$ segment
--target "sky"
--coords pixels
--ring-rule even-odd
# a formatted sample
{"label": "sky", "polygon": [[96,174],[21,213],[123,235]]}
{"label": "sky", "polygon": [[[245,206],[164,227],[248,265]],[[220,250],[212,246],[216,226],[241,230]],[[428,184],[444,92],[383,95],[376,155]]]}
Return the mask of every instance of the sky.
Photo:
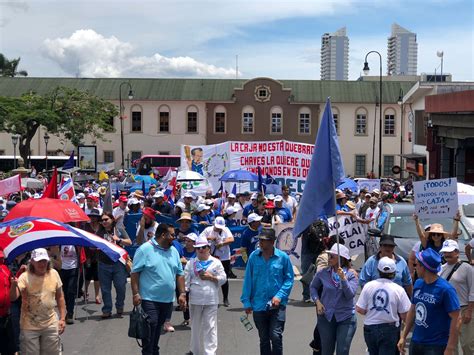
{"label": "sky", "polygon": [[[270,77],[276,79],[297,79],[318,80],[320,76],[320,57],[321,35],[327,32],[332,33],[345,26],[349,40],[349,80],[356,80],[361,74],[366,53],[375,49],[381,53],[383,61],[383,72],[386,73],[387,39],[390,34],[392,24],[396,23],[417,34],[418,50],[418,74],[440,72],[440,58],[436,55],[437,51],[444,51],[443,72],[452,74],[454,81],[474,81],[474,0],[293,0],[289,1],[269,0],[119,0],[2,0],[0,4],[0,52],[10,59],[21,57],[20,68],[28,71],[30,77],[61,77],[236,78]],[[371,75],[378,75],[378,56],[369,56],[369,66],[374,69]]]}

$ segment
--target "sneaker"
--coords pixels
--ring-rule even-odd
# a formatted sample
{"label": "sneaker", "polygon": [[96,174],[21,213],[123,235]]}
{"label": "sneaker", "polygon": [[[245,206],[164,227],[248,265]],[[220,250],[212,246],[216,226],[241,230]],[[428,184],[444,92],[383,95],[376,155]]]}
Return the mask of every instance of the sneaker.
{"label": "sneaker", "polygon": [[108,313],[103,313],[101,316],[102,319],[106,319],[111,318],[111,314],[112,315],[109,311]]}
{"label": "sneaker", "polygon": [[223,303],[223,304],[225,307],[229,307],[230,305],[229,301],[227,300],[229,299],[225,299]]}
{"label": "sneaker", "polygon": [[163,327],[166,332],[175,332],[175,328],[172,326],[170,322],[165,322]]}
{"label": "sneaker", "polygon": [[228,276],[228,278],[232,279],[236,279],[238,277],[232,272],[230,272]]}
{"label": "sneaker", "polygon": [[73,316],[67,315],[66,318],[65,322],[69,325],[74,324],[74,321]]}
{"label": "sneaker", "polygon": [[190,322],[190,320],[185,320],[180,324],[183,326],[189,326]]}
{"label": "sneaker", "polygon": [[308,299],[304,299],[304,302],[307,303],[313,303],[313,302],[309,297]]}

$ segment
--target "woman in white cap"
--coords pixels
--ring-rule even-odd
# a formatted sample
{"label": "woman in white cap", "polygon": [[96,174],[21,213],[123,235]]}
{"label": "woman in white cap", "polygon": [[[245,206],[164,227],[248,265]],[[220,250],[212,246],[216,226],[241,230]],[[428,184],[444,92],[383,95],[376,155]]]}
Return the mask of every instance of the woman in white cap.
{"label": "woman in white cap", "polygon": [[[355,271],[351,269],[351,260],[348,247],[335,243],[327,252],[329,257],[328,262],[328,267],[317,272],[310,286],[311,299],[315,302],[317,314],[317,325],[321,339],[321,354],[326,355],[332,355],[335,349],[338,355],[349,355],[351,343],[357,327],[357,320],[355,315],[354,300],[358,286],[358,279]],[[320,297],[318,291],[322,286],[322,292]]]}
{"label": "woman in white cap", "polygon": [[[39,248],[32,251],[30,260],[27,271],[23,273],[18,278],[12,278],[10,293],[10,299],[13,301],[22,295],[22,305],[20,325],[21,332],[20,341],[21,354],[46,354],[50,355],[59,354],[60,350],[60,340],[59,335],[63,333],[65,328],[66,307],[62,287],[62,283],[58,272],[52,268],[47,250],[43,248]],[[56,304],[59,311],[59,321],[55,310]]]}
{"label": "woman in white cap", "polygon": [[217,314],[219,299],[218,293],[219,287],[226,282],[226,275],[222,263],[216,258],[210,255],[210,247],[207,238],[201,235],[196,239],[195,246],[197,256],[189,261],[186,265],[185,270],[185,287],[187,292],[189,292],[189,304],[191,319],[191,340],[190,349],[192,354],[199,355],[203,354],[210,355],[216,354],[218,342],[217,333]]}
{"label": "woman in white cap", "polygon": [[203,203],[204,204],[199,204],[194,214],[193,214],[192,218],[195,223],[202,224],[207,226],[212,224],[210,213],[210,207],[207,205]]}

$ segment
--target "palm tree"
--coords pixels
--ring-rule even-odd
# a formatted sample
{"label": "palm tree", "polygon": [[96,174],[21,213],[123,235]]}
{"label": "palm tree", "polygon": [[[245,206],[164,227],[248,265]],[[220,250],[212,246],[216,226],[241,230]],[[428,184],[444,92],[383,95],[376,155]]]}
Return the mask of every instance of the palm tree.
{"label": "palm tree", "polygon": [[20,57],[16,59],[8,60],[4,55],[0,53],[0,76],[5,77],[25,76],[25,78],[28,74],[27,71],[23,70],[17,70],[21,58]]}

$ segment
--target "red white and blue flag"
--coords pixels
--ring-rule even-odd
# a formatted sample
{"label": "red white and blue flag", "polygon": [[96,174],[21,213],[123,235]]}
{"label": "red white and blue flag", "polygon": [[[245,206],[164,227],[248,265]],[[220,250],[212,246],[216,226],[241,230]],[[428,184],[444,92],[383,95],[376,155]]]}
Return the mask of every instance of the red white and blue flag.
{"label": "red white and blue flag", "polygon": [[175,176],[171,178],[171,179],[168,183],[166,188],[164,192],[165,200],[167,201],[174,207],[175,194],[176,190],[176,176]]}
{"label": "red white and blue flag", "polygon": [[125,264],[128,254],[126,250],[100,237],[93,234],[60,222],[45,218],[29,217],[22,217],[4,223],[0,223],[0,248],[3,249],[7,262],[11,262],[18,256],[35,249],[58,245],[74,245],[94,248],[98,248],[114,262],[119,261]]}
{"label": "red white and blue flag", "polygon": [[73,202],[77,202],[74,187],[73,181],[71,177],[68,177],[63,179],[62,183],[58,191],[58,198],[62,200],[69,200]]}

